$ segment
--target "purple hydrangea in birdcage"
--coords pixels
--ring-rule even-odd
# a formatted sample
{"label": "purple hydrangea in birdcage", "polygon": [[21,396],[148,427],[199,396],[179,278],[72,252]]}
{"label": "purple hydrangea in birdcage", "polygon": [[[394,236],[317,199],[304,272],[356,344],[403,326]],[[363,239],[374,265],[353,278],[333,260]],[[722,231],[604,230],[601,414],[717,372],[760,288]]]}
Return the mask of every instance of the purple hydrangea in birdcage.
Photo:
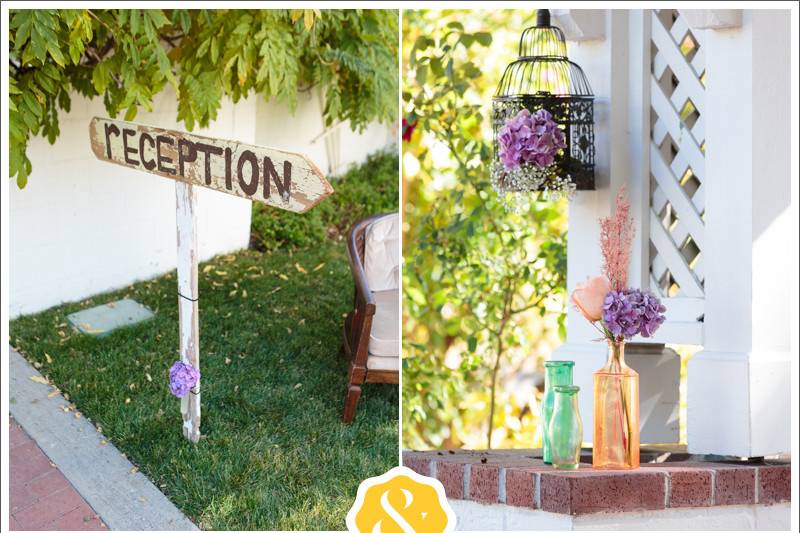
{"label": "purple hydrangea in birdcage", "polygon": [[500,194],[515,191],[531,191],[544,190],[556,196],[574,191],[574,186],[570,180],[560,179],[556,159],[567,146],[565,134],[547,110],[540,109],[532,113],[524,107],[505,122],[497,133],[498,159],[494,161],[491,171],[493,188]]}
{"label": "purple hydrangea in birdcage", "polygon": [[507,170],[513,170],[524,164],[532,164],[540,168],[548,167],[552,165],[558,152],[566,147],[565,135],[552,118],[551,114],[547,110],[541,109],[532,114],[528,109],[522,109],[516,116],[506,122],[499,132],[498,139],[500,148],[499,153],[500,159]]}
{"label": "purple hydrangea in birdcage", "polygon": [[[526,211],[532,200],[571,198],[576,190],[594,190],[594,97],[589,82],[580,66],[568,59],[566,38],[562,30],[552,24],[549,10],[538,9],[536,19],[536,25],[526,28],[520,37],[517,58],[506,66],[492,99],[491,120],[494,150],[488,168],[492,186],[502,204],[511,211]],[[530,132],[519,122],[537,122],[538,131]]]}
{"label": "purple hydrangea in birdcage", "polygon": [[177,397],[181,398],[185,396],[196,386],[200,378],[200,372],[194,366],[177,360],[170,369],[169,374],[169,384],[170,392]]}

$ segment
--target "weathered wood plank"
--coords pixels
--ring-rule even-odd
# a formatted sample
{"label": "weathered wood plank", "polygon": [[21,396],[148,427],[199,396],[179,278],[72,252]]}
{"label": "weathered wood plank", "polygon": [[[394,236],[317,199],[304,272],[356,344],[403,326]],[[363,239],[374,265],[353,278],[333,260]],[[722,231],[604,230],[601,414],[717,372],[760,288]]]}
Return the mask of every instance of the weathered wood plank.
{"label": "weathered wood plank", "polygon": [[90,123],[90,138],[92,150],[98,159],[179,181],[216,190],[294,212],[304,213],[334,192],[319,168],[304,155],[227,140],[222,140],[132,123],[95,117]]}
{"label": "weathered wood plank", "polygon": [[[196,191],[192,185],[179,181],[175,183],[176,193],[177,259],[177,275],[180,330],[180,355],[182,361],[200,370],[199,349],[199,304],[198,275],[198,251],[195,207],[196,203]],[[200,406],[200,379],[194,390],[181,399],[181,410],[183,421],[183,435],[192,442],[199,442],[201,417]]]}

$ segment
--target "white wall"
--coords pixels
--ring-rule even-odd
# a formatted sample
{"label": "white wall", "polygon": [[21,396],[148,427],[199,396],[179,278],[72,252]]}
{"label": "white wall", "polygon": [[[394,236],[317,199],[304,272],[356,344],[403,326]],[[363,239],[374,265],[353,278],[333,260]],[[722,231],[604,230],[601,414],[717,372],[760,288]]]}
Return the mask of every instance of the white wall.
{"label": "white wall", "polygon": [[[19,190],[14,183],[9,183],[10,227],[10,317],[30,313],[125,286],[133,282],[162,274],[176,267],[175,193],[173,181],[96,160],[89,146],[88,124],[93,116],[108,116],[100,99],[89,101],[75,94],[70,114],[61,114],[61,134],[54,145],[39,137],[32,140],[27,151],[34,170],[25,189]],[[301,95],[294,117],[283,105],[254,96],[235,104],[224,102],[213,125],[196,133],[268,146],[281,147],[309,155],[323,171],[342,171],[351,163],[363,161],[368,154],[397,141],[394,126],[371,125],[361,136],[350,131],[346,123],[325,136],[318,97],[309,93]],[[201,261],[222,253],[247,247],[249,241],[251,201],[201,188],[198,192],[198,236]],[[183,124],[176,124],[176,102],[172,90],[166,90],[155,98],[153,113],[140,112],[135,122],[185,131]]]}
{"label": "white wall", "polygon": [[338,123],[326,129],[322,115],[323,100],[318,90],[314,90],[298,94],[298,107],[293,115],[287,107],[274,99],[267,102],[260,98],[257,104],[256,143],[261,145],[301,152],[309,156],[327,176],[333,176],[343,173],[353,164],[363,162],[368,155],[397,143],[397,125],[374,122],[361,133],[351,131],[349,123]]}
{"label": "white wall", "polygon": [[[54,145],[39,137],[33,139],[27,149],[34,170],[23,190],[10,183],[10,316],[31,313],[65,302],[122,287],[134,281],[149,278],[176,268],[175,196],[173,181],[96,160],[90,148],[88,126],[92,116],[108,116],[99,98],[89,101],[75,94],[70,114],[61,114],[61,134]],[[201,259],[248,246],[250,215],[249,201],[207,190],[199,190],[198,228]],[[255,129],[254,102],[252,98],[235,106],[228,102],[223,104],[216,122],[200,133],[253,142]],[[139,113],[135,121],[161,127],[183,129],[176,124],[176,101],[171,90],[158,95],[151,113]]]}

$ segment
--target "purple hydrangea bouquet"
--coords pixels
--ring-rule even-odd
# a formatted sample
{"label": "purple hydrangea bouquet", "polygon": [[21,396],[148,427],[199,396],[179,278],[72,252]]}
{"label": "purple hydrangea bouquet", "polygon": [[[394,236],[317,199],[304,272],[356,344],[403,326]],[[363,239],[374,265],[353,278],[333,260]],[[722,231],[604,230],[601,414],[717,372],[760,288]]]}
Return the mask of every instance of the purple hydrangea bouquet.
{"label": "purple hydrangea bouquet", "polygon": [[622,343],[637,335],[650,338],[663,322],[665,309],[660,300],[649,291],[627,287],[627,275],[630,253],[630,247],[634,234],[633,224],[630,213],[630,206],[623,188],[617,196],[615,214],[601,220],[601,250],[603,257],[603,274],[578,285],[571,295],[571,301],[587,320],[599,330],[607,341],[614,343]]}
{"label": "purple hydrangea bouquet", "polygon": [[568,176],[560,176],[557,160],[567,146],[565,134],[547,110],[543,109],[532,112],[524,108],[507,119],[497,134],[498,153],[491,167],[492,188],[506,200],[509,193],[544,191],[550,198],[557,198],[564,194],[571,195],[576,187]]}
{"label": "purple hydrangea bouquet", "polygon": [[651,337],[665,320],[665,307],[658,298],[649,291],[627,286],[627,273],[629,264],[630,248],[634,233],[629,204],[623,188],[617,197],[615,214],[600,221],[601,232],[600,241],[603,260],[603,274],[578,285],[570,297],[573,304],[589,322],[601,332],[609,347],[607,363],[594,374],[594,416],[593,466],[597,468],[620,469],[636,468],[639,464],[639,409],[638,374],[625,363],[624,354],[625,342],[636,336]]}

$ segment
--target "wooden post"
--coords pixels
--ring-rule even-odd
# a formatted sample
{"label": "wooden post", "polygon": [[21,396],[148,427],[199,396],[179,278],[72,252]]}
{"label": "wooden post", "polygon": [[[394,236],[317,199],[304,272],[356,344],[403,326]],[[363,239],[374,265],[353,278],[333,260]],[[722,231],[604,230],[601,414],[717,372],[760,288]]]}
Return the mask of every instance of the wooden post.
{"label": "wooden post", "polygon": [[[194,186],[203,187],[297,213],[304,213],[333,193],[333,189],[315,164],[304,155],[232,141],[210,138],[133,123],[94,117],[89,125],[91,148],[98,159],[175,180],[176,184],[177,270],[180,329],[180,360],[200,371],[199,358],[198,255],[195,207],[196,197]],[[192,391],[181,399],[184,437],[195,443],[200,440],[200,379]]]}
{"label": "wooden post", "polygon": [[[199,310],[197,233],[195,208],[196,204],[196,192],[191,184],[176,181],[177,273],[178,295],[180,326],[180,356],[182,361],[200,370],[199,351]],[[195,443],[199,441],[201,416],[200,407],[200,379],[194,390],[181,399],[181,410],[183,421],[183,436]]]}

